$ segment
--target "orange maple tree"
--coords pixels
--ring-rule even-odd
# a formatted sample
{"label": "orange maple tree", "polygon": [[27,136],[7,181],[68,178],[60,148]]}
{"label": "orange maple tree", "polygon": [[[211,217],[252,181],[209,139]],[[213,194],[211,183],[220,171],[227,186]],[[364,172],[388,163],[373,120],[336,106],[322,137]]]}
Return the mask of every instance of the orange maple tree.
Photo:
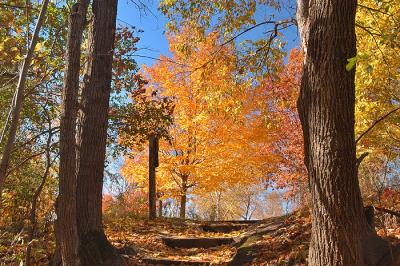
{"label": "orange maple tree", "polygon": [[[183,40],[187,40],[189,32],[185,31],[178,35],[169,36],[172,58],[162,57],[152,68],[144,67],[144,76],[149,80],[148,89],[150,93],[156,89],[164,96],[175,99],[173,118],[174,123],[169,130],[170,140],[160,142],[160,164],[157,175],[159,188],[167,195],[181,196],[181,205],[184,209],[188,192],[196,194],[223,188],[233,184],[252,184],[265,180],[276,165],[277,160],[271,151],[276,136],[269,134],[270,128],[262,111],[264,104],[260,99],[261,90],[257,89],[239,73],[236,71],[237,61],[233,46],[220,46],[218,34],[212,33],[189,47],[183,45]],[[127,159],[121,173],[129,179],[144,184],[147,180],[147,156],[142,152],[137,154],[135,159]]]}

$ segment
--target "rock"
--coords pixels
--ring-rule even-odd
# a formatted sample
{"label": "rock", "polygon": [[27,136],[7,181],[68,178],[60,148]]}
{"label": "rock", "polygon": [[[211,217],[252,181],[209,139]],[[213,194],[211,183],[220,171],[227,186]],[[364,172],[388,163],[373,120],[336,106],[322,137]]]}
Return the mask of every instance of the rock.
{"label": "rock", "polygon": [[140,250],[140,249],[134,246],[130,245],[126,246],[124,246],[120,248],[117,249],[117,252],[122,255],[134,256],[138,254]]}
{"label": "rock", "polygon": [[238,231],[246,228],[249,226],[246,224],[205,224],[201,226],[201,229],[206,232],[226,233],[228,233],[234,231]]}
{"label": "rock", "polygon": [[225,238],[213,238],[199,237],[187,238],[167,237],[163,237],[161,238],[165,245],[174,248],[207,248],[224,245],[230,244],[235,242],[234,239],[229,237]]}

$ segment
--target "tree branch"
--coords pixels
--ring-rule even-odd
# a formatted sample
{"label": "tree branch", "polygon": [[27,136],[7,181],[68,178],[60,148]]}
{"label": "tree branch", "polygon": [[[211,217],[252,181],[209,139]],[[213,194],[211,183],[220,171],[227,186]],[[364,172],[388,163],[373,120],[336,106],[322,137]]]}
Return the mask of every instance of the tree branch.
{"label": "tree branch", "polygon": [[381,117],[377,120],[364,132],[357,138],[355,143],[357,144],[366,134],[370,131],[379,123],[385,119],[392,114],[399,110],[400,110],[400,107],[397,107]]}
{"label": "tree branch", "polygon": [[376,207],[374,206],[375,209],[381,212],[387,213],[390,214],[394,216],[400,217],[400,212],[395,211],[380,207]]}

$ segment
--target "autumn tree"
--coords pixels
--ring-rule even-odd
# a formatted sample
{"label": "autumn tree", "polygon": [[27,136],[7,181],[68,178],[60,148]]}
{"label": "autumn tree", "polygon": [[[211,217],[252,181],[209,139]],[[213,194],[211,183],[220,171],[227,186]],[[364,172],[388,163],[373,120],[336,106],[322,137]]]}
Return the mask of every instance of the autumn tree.
{"label": "autumn tree", "polygon": [[[387,255],[387,245],[376,238],[367,225],[364,215],[357,174],[354,129],[354,106],[355,102],[354,73],[351,67],[346,70],[347,60],[354,63],[356,54],[355,23],[356,1],[324,1],[316,3],[309,1],[298,1],[298,12],[297,23],[299,27],[303,49],[305,56],[299,103],[300,116],[304,133],[305,161],[310,180],[313,208],[313,238],[310,253],[310,263],[317,265],[364,265],[363,255],[367,257],[368,249],[360,244],[381,246],[378,252]],[[265,1],[227,1],[220,4],[206,4],[199,0],[189,5],[184,1],[163,1],[162,8],[169,18],[173,19],[173,27],[178,27],[187,23],[197,25],[202,29],[217,28],[224,32],[228,43],[250,30],[264,24],[255,22],[254,15],[258,5],[265,3]],[[253,49],[253,55],[260,51],[273,54],[269,45],[279,31],[279,23],[265,21],[274,25],[273,34],[253,43],[264,43],[259,49]],[[256,65],[250,72],[268,72],[269,68],[268,61],[263,60],[264,65]],[[372,256],[365,260],[374,261]],[[335,252],[330,248],[333,243]],[[228,23],[235,19],[235,23]]]}
{"label": "autumn tree", "polygon": [[[47,8],[46,19],[41,28],[33,54],[26,78],[24,94],[24,104],[21,109],[20,118],[20,125],[15,138],[4,185],[0,224],[2,235],[1,247],[3,257],[4,246],[10,246],[1,261],[7,264],[13,264],[25,257],[27,265],[43,263],[43,254],[52,251],[52,235],[54,216],[54,202],[58,192],[57,188],[58,182],[57,178],[59,153],[58,146],[60,138],[59,133],[61,92],[64,78],[66,42],[68,18],[71,10],[69,5],[49,2]],[[4,151],[5,138],[10,128],[10,117],[12,113],[13,96],[18,80],[18,68],[26,55],[36,22],[41,10],[42,2],[20,1],[7,1],[0,5],[0,56],[2,61],[0,79],[2,84],[0,88],[0,113],[1,137],[0,150]],[[113,86],[115,90],[111,104],[115,106],[115,99],[125,87],[134,87],[136,82],[130,78],[137,67],[135,61],[124,55],[122,50],[128,52],[135,48],[136,38],[132,38],[132,30],[118,28],[117,33],[119,38],[113,72]],[[87,54],[75,53],[81,64],[88,62]],[[15,245],[9,245],[16,235],[18,240]],[[77,80],[72,77],[73,87],[77,87]],[[70,152],[77,145],[69,143]],[[72,198],[66,201],[75,208]],[[82,74],[82,68],[78,68],[78,74]],[[73,170],[68,172],[69,176],[74,175]],[[110,7],[101,7],[102,12]],[[80,47],[75,45],[74,53]],[[27,247],[26,255],[21,254]],[[74,228],[71,222],[68,229]],[[73,218],[71,214],[66,221]],[[63,134],[66,127],[63,123]],[[65,144],[62,149],[65,155]],[[77,36],[80,32],[72,32]],[[73,164],[73,159],[67,162]],[[79,75],[78,82],[82,80]]]}
{"label": "autumn tree", "polygon": [[82,97],[78,120],[79,128],[77,139],[78,150],[77,189],[76,193],[77,205],[77,223],[80,246],[78,251],[82,265],[118,265],[123,262],[105,236],[103,229],[101,207],[106,149],[107,129],[112,76],[112,69],[114,42],[116,27],[117,1],[93,1],[92,6],[93,18],[91,26],[89,51],[89,61],[85,68],[86,78],[85,85],[82,90]]}
{"label": "autumn tree", "polygon": [[[18,82],[14,98],[12,107],[10,112],[10,116],[7,120],[10,118],[10,126],[6,143],[3,151],[2,152],[2,157],[0,163],[0,200],[4,184],[4,180],[6,176],[8,168],[13,147],[14,147],[15,140],[20,123],[21,111],[23,107],[24,99],[24,95],[25,85],[27,78],[28,71],[30,67],[35,49],[36,45],[38,42],[40,31],[44,22],[49,2],[48,0],[43,1],[41,11],[28,49],[19,74]],[[1,140],[2,142],[3,137],[2,135]]]}
{"label": "autumn tree", "polygon": [[[65,25],[68,11],[50,2],[47,7],[46,17],[40,31],[26,78],[24,93],[24,103],[21,108],[20,121],[16,135],[5,179],[1,209],[0,229],[4,234],[1,239],[13,239],[16,233],[20,234],[20,241],[14,246],[10,246],[10,254],[14,254],[15,258],[25,258],[27,265],[36,263],[40,260],[43,242],[51,240],[51,235],[48,230],[50,225],[50,218],[54,213],[54,202],[57,190],[58,135],[59,131],[58,116],[59,118],[60,88],[63,80],[58,77],[62,72],[66,30],[59,25]],[[41,9],[42,2],[36,2],[14,1],[15,6],[1,5],[0,34],[1,65],[0,114],[1,136],[6,137],[10,128],[10,119],[14,102],[13,97],[18,80],[18,70],[29,47],[29,43]],[[1,260],[8,265],[16,262],[8,259],[12,256],[7,256]],[[4,151],[4,137],[0,145],[0,150]],[[1,245],[9,245],[7,241]]]}
{"label": "autumn tree", "polygon": [[[357,152],[359,156],[368,154],[359,167],[359,176],[363,195],[368,204],[380,205],[380,196],[385,188],[395,188],[397,184],[396,178],[389,178],[396,175],[396,169],[387,166],[392,164],[396,165],[399,158],[399,120],[400,109],[398,96],[400,92],[398,84],[399,74],[396,70],[400,59],[399,30],[397,25],[400,18],[399,5],[392,2],[378,2],[365,0],[359,1],[356,18],[357,48],[358,52],[354,60],[357,65],[356,74],[356,120]],[[389,203],[386,207],[393,207]]]}
{"label": "autumn tree", "polygon": [[[375,233],[369,226],[364,214],[357,172],[354,128],[355,88],[355,69],[346,69],[347,59],[352,58],[356,55],[355,20],[356,8],[356,1],[323,1],[324,3],[312,4],[307,1],[298,1],[298,19],[301,36],[302,47],[305,54],[300,96],[298,102],[300,116],[304,135],[305,161],[310,180],[313,220],[311,245],[309,255],[309,263],[313,265],[375,265],[382,262],[390,264],[390,254],[388,248],[388,244],[378,238]],[[374,254],[370,253],[370,249],[375,249]]]}
{"label": "autumn tree", "polygon": [[78,104],[79,80],[80,72],[81,50],[82,38],[84,29],[86,22],[86,17],[89,1],[81,1],[73,6],[69,21],[68,40],[66,58],[66,65],[63,95],[63,103],[60,130],[60,159],[59,182],[59,190],[57,214],[57,230],[62,263],[66,265],[79,265],[80,263],[78,252],[79,244],[77,225],[76,206],[76,177],[77,157],[75,144],[77,108]]}
{"label": "autumn tree", "polygon": [[[179,199],[181,208],[180,217],[184,218],[186,214],[187,194],[192,193],[201,193],[221,188],[237,183],[251,183],[266,177],[266,169],[271,168],[270,164],[273,160],[273,156],[267,150],[273,139],[266,137],[267,127],[262,116],[259,112],[261,102],[257,101],[257,94],[248,83],[242,82],[237,78],[240,74],[236,72],[236,57],[230,48],[221,49],[218,45],[218,35],[214,33],[207,36],[204,40],[185,47],[184,42],[188,33],[187,31],[170,37],[170,46],[174,56],[171,58],[161,57],[160,62],[151,68],[146,68],[145,73],[148,77],[150,88],[157,87],[162,95],[174,99],[175,106],[173,114],[174,123],[169,130],[169,140],[160,142],[160,157],[159,176],[175,185],[170,188]],[[141,161],[128,161],[124,169],[136,168],[132,163]],[[135,178],[134,171],[128,171],[134,176],[126,178]],[[140,179],[140,171],[137,171],[136,178]],[[242,136],[235,133],[242,132]]]}
{"label": "autumn tree", "polygon": [[279,157],[276,170],[273,174],[274,187],[287,190],[287,196],[298,196],[305,207],[307,203],[305,200],[307,193],[306,181],[307,179],[307,171],[303,163],[304,154],[303,149],[303,139],[300,121],[297,111],[297,104],[296,104],[300,89],[303,55],[298,49],[292,49],[289,54],[287,63],[281,62],[282,65],[276,73],[276,79],[268,78],[264,79],[261,85],[265,92],[261,100],[267,103],[263,113],[273,126],[271,127],[270,134],[275,135],[272,153],[273,152]]}
{"label": "autumn tree", "polygon": [[148,142],[148,186],[149,218],[152,219],[156,218],[157,212],[156,205],[157,199],[156,172],[159,162],[158,158],[159,146],[159,142],[161,138],[169,139],[168,128],[172,121],[171,113],[173,109],[173,102],[167,97],[161,97],[156,89],[147,94],[144,87],[147,82],[139,75],[137,76],[139,88],[131,93],[131,102],[124,108],[119,111],[119,115],[122,123],[119,127],[120,137],[120,144],[128,150],[143,150],[145,142]]}

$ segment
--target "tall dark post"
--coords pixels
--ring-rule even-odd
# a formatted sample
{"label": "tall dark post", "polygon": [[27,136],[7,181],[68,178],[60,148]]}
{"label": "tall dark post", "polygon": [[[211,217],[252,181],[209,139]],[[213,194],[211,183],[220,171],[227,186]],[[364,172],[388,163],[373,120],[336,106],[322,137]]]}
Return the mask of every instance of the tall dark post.
{"label": "tall dark post", "polygon": [[158,139],[156,136],[152,135],[149,139],[149,219],[155,219],[157,214],[156,205],[157,196],[156,193],[156,167],[158,167]]}

